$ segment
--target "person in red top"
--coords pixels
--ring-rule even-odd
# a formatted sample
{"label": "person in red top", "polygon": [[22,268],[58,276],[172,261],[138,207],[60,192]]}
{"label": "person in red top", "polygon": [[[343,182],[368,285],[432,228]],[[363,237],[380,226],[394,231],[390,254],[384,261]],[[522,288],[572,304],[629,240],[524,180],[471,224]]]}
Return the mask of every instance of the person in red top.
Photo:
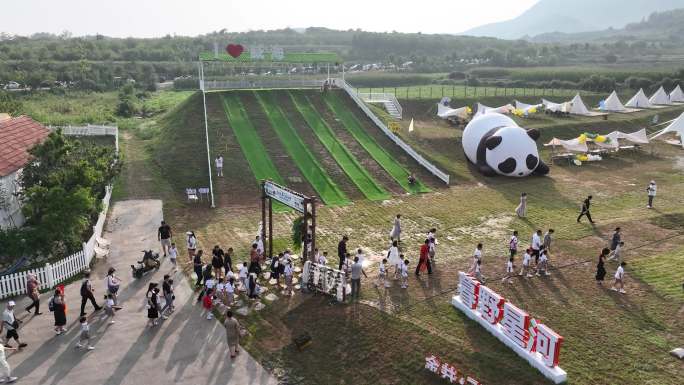
{"label": "person in red top", "polygon": [[418,276],[420,275],[420,271],[425,271],[427,268],[428,274],[432,274],[431,265],[429,255],[429,244],[430,240],[426,239],[423,245],[421,245],[420,252],[420,258],[415,271],[415,275]]}

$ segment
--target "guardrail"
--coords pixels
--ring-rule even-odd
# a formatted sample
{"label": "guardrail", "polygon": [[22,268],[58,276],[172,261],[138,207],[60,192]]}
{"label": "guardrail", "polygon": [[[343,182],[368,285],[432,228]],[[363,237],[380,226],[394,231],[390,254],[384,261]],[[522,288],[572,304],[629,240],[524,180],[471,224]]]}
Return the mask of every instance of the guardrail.
{"label": "guardrail", "polygon": [[254,89],[277,88],[299,88],[303,87],[312,88],[321,88],[325,80],[301,79],[285,79],[263,80],[256,79],[252,80],[248,79],[242,79],[240,80],[219,81],[213,80],[203,80],[203,88],[205,91],[210,90],[235,89]]}
{"label": "guardrail", "polygon": [[354,88],[342,79],[336,78],[332,80],[334,85],[343,89],[370,119],[396,144],[400,147],[410,156],[434,175],[448,185],[450,180],[450,176],[425,159],[396,135],[389,130],[387,126],[374,114],[357,94]]}
{"label": "guardrail", "polygon": [[93,233],[89,240],[83,244],[83,249],[65,258],[53,263],[47,263],[42,267],[18,272],[2,276],[0,276],[0,299],[20,295],[26,294],[26,286],[27,276],[31,274],[35,275],[40,283],[39,290],[45,290],[50,289],[90,267],[91,261],[95,254],[95,249],[96,239],[102,235],[112,191],[112,186],[107,186],[105,196],[102,201],[102,208],[95,226],[93,226]]}

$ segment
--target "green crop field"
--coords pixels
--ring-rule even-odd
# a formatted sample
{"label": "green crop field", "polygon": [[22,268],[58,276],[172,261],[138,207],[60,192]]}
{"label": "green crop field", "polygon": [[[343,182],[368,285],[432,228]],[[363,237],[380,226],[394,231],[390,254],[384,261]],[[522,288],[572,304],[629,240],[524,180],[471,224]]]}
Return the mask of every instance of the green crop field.
{"label": "green crop field", "polygon": [[290,92],[290,95],[295,105],[317,137],[331,154],[341,167],[369,200],[383,200],[391,197],[369,174],[365,169],[337,138],[331,129],[323,120],[306,96],[304,96]]}

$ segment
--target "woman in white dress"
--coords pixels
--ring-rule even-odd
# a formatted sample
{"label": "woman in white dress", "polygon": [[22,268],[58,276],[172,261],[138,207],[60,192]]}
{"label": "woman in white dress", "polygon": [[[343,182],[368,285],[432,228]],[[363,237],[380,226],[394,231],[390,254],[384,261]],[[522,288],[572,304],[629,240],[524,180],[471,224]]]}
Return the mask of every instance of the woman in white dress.
{"label": "woman in white dress", "polygon": [[520,199],[520,203],[517,207],[516,209],[516,213],[518,217],[525,218],[527,215],[527,195],[524,191],[521,195]]}
{"label": "woman in white dress", "polygon": [[396,281],[399,277],[400,269],[403,262],[400,255],[398,247],[398,241],[394,240],[392,245],[388,251],[387,257],[389,261],[390,266],[394,266],[395,269],[394,274],[394,278]]}
{"label": "woman in white dress", "polygon": [[397,214],[391,231],[390,233],[390,237],[391,241],[395,241],[395,240],[399,242],[402,240],[400,239],[401,233],[401,219],[400,221],[401,215]]}

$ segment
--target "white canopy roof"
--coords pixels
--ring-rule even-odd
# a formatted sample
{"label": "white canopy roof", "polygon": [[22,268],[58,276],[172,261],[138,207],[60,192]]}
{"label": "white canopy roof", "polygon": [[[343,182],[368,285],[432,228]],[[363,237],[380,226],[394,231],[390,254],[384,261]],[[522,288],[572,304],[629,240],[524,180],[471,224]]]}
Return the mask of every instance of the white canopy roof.
{"label": "white canopy roof", "polygon": [[684,102],[684,93],[681,88],[678,84],[675,89],[670,93],[670,101],[673,102]]}
{"label": "white canopy roof", "polygon": [[542,106],[543,104],[544,103],[533,105],[532,105],[520,102],[516,100],[515,103],[515,108],[522,111],[527,112],[531,109],[534,108],[538,108]]}
{"label": "white canopy roof", "polygon": [[570,103],[570,107],[569,111],[571,114],[584,115],[589,115],[591,114],[583,102],[579,94],[579,93],[568,103]]}
{"label": "white canopy roof", "polygon": [[549,142],[543,145],[546,146],[561,146],[569,151],[576,152],[588,152],[588,148],[586,143],[580,143],[579,138],[568,140],[561,140],[557,138],[554,138]]}
{"label": "white canopy roof", "polygon": [[468,117],[467,107],[463,107],[455,109],[449,107],[441,103],[438,103],[438,107],[437,114],[440,118],[445,119],[452,117],[458,117],[464,119]]}
{"label": "white canopy roof", "polygon": [[635,108],[648,108],[652,107],[652,106],[649,100],[642,89],[640,89],[625,105],[626,107]]}
{"label": "white canopy roof", "polygon": [[603,103],[601,109],[605,111],[622,111],[626,110],[625,106],[622,104],[615,90],[609,96]]}
{"label": "white canopy roof", "polygon": [[475,114],[475,116],[481,115],[494,112],[496,113],[507,114],[514,110],[515,108],[510,104],[498,107],[489,107],[482,104],[478,102],[477,105],[477,110]]}
{"label": "white canopy roof", "polygon": [[609,137],[612,140],[616,141],[620,139],[629,141],[633,143],[642,144],[647,144],[650,142],[647,135],[645,127],[641,130],[631,133],[626,133],[618,131],[611,132],[611,133],[605,136]]}
{"label": "white canopy roof", "polygon": [[[678,118],[673,121],[666,127],[655,135],[651,137],[651,140],[661,136],[668,133],[674,133],[681,138],[684,139],[684,112]],[[682,140],[682,144],[684,148],[684,140]]]}
{"label": "white canopy roof", "polygon": [[569,110],[569,103],[555,103],[545,99],[542,99],[542,103],[545,107],[548,110],[554,112],[568,112]]}
{"label": "white canopy roof", "polygon": [[656,93],[648,100],[652,103],[650,104],[661,105],[668,105],[672,104],[669,96],[665,91],[663,87],[661,86]]}

